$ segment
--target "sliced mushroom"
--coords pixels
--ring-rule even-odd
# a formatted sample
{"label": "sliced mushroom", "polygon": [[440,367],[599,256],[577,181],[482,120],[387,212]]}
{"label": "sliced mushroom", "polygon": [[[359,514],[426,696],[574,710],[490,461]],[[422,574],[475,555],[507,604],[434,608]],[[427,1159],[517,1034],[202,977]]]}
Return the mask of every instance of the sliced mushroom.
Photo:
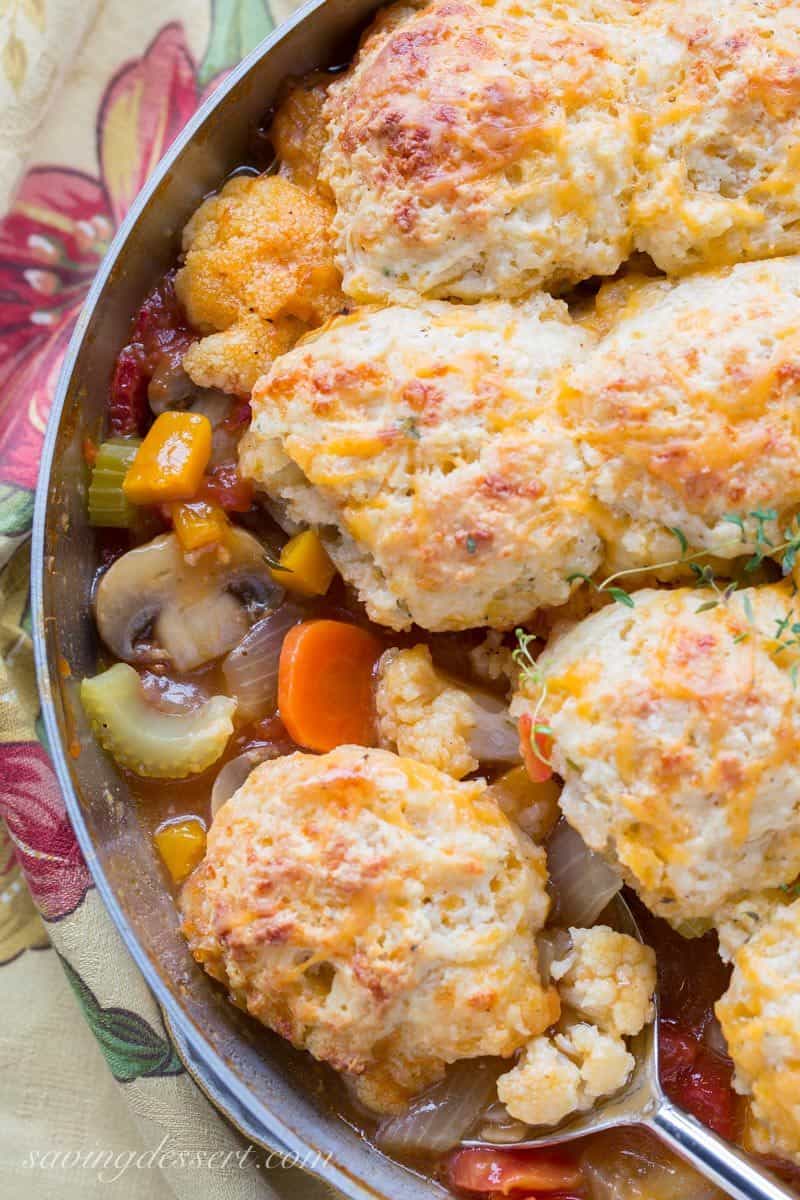
{"label": "sliced mushroom", "polygon": [[121,556],[101,578],[93,602],[100,637],[117,657],[130,663],[167,662],[179,671],[189,671],[228,652],[239,642],[255,619],[281,602],[283,594],[270,575],[260,541],[246,531],[233,528],[222,554],[205,554],[195,563],[188,562],[174,533],[166,534]]}

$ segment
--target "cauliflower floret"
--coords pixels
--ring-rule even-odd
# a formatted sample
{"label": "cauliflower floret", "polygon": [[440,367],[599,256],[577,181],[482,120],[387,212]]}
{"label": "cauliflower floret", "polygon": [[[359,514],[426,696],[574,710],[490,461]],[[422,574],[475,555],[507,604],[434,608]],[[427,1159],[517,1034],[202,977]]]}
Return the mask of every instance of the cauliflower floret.
{"label": "cauliflower floret", "polygon": [[388,650],[380,660],[376,693],[379,735],[382,745],[435,767],[458,779],[476,770],[481,761],[514,761],[518,756],[518,740],[515,726],[508,716],[506,706],[494,696],[460,687],[435,669],[428,646],[418,645],[411,650]]}
{"label": "cauliflower floret", "polygon": [[498,1079],[498,1096],[512,1117],[531,1125],[555,1125],[572,1113],[588,1110],[601,1097],[617,1091],[628,1081],[635,1063],[622,1038],[602,1031],[587,1023],[565,1020],[553,1035],[534,1038],[526,1047],[517,1065]]}
{"label": "cauliflower floret", "polygon": [[429,764],[458,779],[476,770],[480,762],[470,752],[470,738],[476,722],[475,706],[467,693],[451,685],[435,669],[428,646],[420,645],[408,650],[389,650],[380,659],[376,698],[379,734],[382,745],[397,750],[400,754]]}
{"label": "cauliflower floret", "polygon": [[270,132],[270,139],[279,163],[279,174],[299,186],[311,190],[322,190],[318,177],[320,155],[327,137],[327,127],[323,113],[328,88],[332,80],[331,73],[321,71],[290,81],[275,113]]}
{"label": "cauliflower floret", "polygon": [[185,227],[183,241],[186,263],[176,276],[176,291],[193,326],[207,336],[190,348],[183,360],[184,369],[198,386],[215,388],[246,395],[276,357],[290,348],[301,334],[319,325],[344,307],[339,273],[334,264],[330,231],[333,209],[329,202],[280,176],[257,176],[230,179],[221,192],[203,203]]}
{"label": "cauliflower floret", "polygon": [[573,928],[569,930],[572,947],[565,957],[551,964],[551,977],[557,982],[561,999],[580,1016],[598,1026],[602,1030],[618,1036],[637,1034],[653,1016],[652,998],[656,985],[655,952],[631,936],[617,932],[607,926],[598,925],[587,929]]}

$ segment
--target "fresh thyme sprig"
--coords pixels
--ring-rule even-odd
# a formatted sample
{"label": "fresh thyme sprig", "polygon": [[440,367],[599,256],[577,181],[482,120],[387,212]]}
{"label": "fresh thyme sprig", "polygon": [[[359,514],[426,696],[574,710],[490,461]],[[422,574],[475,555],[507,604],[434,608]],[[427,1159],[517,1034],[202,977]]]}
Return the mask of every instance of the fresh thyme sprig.
{"label": "fresh thyme sprig", "polygon": [[[722,587],[716,577],[711,563],[698,561],[711,556],[707,550],[690,553],[688,539],[680,529],[671,527],[669,531],[677,538],[681,551],[680,557],[658,563],[617,572],[599,583],[583,573],[577,572],[567,577],[568,583],[580,578],[598,593],[606,593],[614,600],[628,607],[635,607],[634,596],[616,584],[621,578],[687,564],[695,576],[694,587],[702,589],[711,589],[713,596],[699,605],[695,612],[702,613],[728,603],[739,587],[739,580],[725,581]],[[728,512],[721,520],[738,527],[742,541],[749,541],[744,519],[751,518],[756,524],[754,552],[744,566],[745,573],[752,574],[763,564],[765,558],[779,559],[783,577],[789,576],[797,563],[800,552],[800,518],[794,517],[789,527],[784,530],[784,540],[776,545],[767,535],[767,525],[779,518],[774,509],[755,509],[743,515]],[[776,631],[773,636],[758,629],[750,597],[745,593],[742,597],[742,605],[750,630],[765,641],[775,643],[770,653],[773,658],[795,647],[798,659],[790,668],[791,685],[796,689],[800,676],[800,617],[793,604],[784,618],[775,618]],[[741,631],[733,637],[734,645],[743,642],[751,635],[748,631]],[[793,597],[799,590],[795,583]]]}
{"label": "fresh thyme sprig", "polygon": [[669,532],[678,540],[681,550],[681,556],[660,562],[618,571],[599,583],[583,572],[574,572],[567,577],[567,582],[571,583],[578,579],[586,582],[598,593],[606,593],[617,602],[629,607],[635,607],[634,599],[626,589],[616,586],[618,580],[649,572],[665,569],[684,564],[691,564],[704,557],[708,557],[708,551],[703,550],[688,554],[688,542],[684,533],[678,528],[670,527]]}
{"label": "fresh thyme sprig", "polygon": [[539,717],[547,695],[547,680],[533,656],[530,649],[531,644],[538,640],[536,635],[528,633],[520,628],[516,628],[515,633],[518,643],[512,655],[513,662],[520,668],[521,680],[537,693],[531,717],[531,731],[530,742],[534,754],[546,767],[552,767],[552,763],[543,753],[536,738],[537,734],[553,737],[553,730],[549,725],[539,722]]}
{"label": "fresh thyme sprig", "polygon": [[[678,540],[681,555],[672,559],[616,572],[599,583],[583,572],[575,572],[566,577],[569,584],[580,578],[598,593],[606,593],[615,601],[631,608],[635,606],[634,597],[624,588],[617,585],[619,580],[641,574],[688,564],[695,577],[695,588],[709,588],[715,593],[715,597],[701,605],[697,611],[707,611],[728,600],[739,586],[737,581],[730,581],[722,589],[718,584],[711,564],[706,562],[701,565],[701,560],[711,557],[709,551],[702,550],[690,553],[688,539],[680,528],[670,527],[669,532]],[[749,517],[756,522],[755,550],[743,569],[751,575],[761,566],[768,555],[773,558],[781,555],[780,564],[783,576],[790,574],[800,553],[800,522],[796,517],[784,533],[784,541],[776,545],[767,535],[766,525],[778,519],[777,511],[770,509],[755,509],[743,515],[732,513],[724,514],[722,520],[737,527],[744,542],[748,539],[744,520]]]}

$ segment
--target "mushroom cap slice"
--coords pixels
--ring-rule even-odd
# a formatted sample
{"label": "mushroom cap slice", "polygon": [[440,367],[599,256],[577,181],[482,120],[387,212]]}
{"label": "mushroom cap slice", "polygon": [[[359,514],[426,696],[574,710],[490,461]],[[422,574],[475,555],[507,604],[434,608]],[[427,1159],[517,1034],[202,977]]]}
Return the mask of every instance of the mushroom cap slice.
{"label": "mushroom cap slice", "polygon": [[186,558],[174,533],[164,534],[120,557],[101,577],[94,598],[95,619],[102,640],[117,658],[130,663],[166,662],[179,671],[189,671],[228,652],[240,641],[257,615],[281,602],[282,591],[271,578],[261,543],[250,533],[233,527],[221,552],[204,554],[194,563]]}

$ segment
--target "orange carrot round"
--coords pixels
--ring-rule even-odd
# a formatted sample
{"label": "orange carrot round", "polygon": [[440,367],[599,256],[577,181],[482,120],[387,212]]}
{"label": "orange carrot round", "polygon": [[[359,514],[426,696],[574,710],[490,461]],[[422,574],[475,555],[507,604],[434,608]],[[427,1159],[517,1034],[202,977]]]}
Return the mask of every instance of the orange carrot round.
{"label": "orange carrot round", "polygon": [[299,745],[315,751],[326,752],[342,744],[374,745],[376,740],[373,678],[375,666],[383,648],[379,640],[365,629],[340,621],[319,619],[299,624],[291,629],[284,640],[279,663],[278,698],[280,716],[292,740]]}
{"label": "orange carrot round", "polygon": [[553,771],[549,761],[552,751],[552,738],[550,734],[540,730],[533,732],[532,719],[529,713],[524,713],[519,720],[520,749],[528,773],[532,781],[536,783],[544,782],[552,777]]}

